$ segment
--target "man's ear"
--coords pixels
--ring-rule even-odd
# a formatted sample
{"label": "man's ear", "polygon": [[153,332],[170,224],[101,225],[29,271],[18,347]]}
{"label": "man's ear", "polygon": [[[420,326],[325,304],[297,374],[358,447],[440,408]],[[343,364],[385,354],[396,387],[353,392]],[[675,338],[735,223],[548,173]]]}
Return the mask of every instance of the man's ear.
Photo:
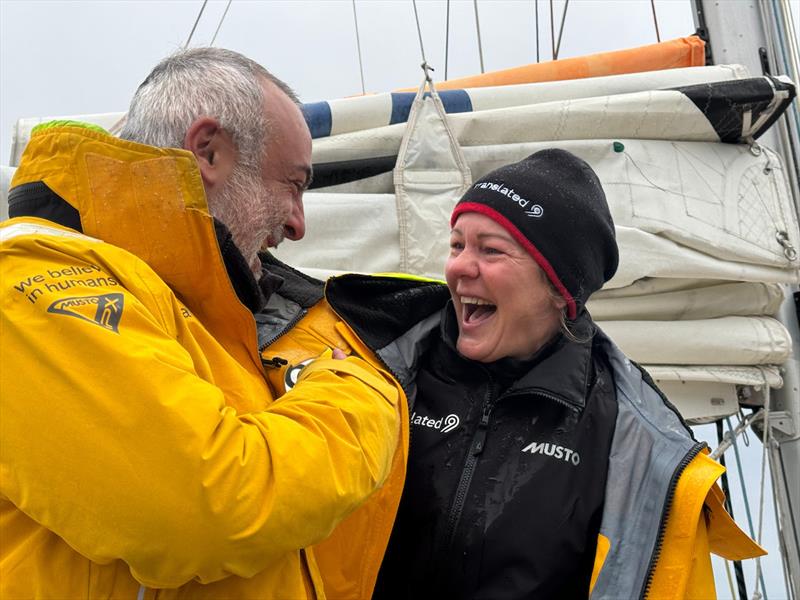
{"label": "man's ear", "polygon": [[230,134],[223,129],[215,118],[209,117],[200,117],[191,124],[186,133],[184,140],[184,149],[189,150],[195,155],[207,194],[223,185],[233,170],[237,159],[237,151]]}

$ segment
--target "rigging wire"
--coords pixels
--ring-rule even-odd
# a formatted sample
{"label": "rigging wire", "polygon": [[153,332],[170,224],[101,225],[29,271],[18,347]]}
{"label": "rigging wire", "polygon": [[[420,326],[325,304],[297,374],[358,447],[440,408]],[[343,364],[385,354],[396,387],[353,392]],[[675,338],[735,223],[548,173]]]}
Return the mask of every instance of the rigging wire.
{"label": "rigging wire", "polygon": [[554,13],[553,0],[550,0],[549,4],[550,10],[550,22],[551,44],[551,54],[552,60],[555,60],[555,40],[554,17]]}
{"label": "rigging wire", "polygon": [[357,15],[356,4],[355,0],[352,0],[353,16],[357,46],[357,50],[359,66],[362,94],[366,94],[365,87],[365,83],[363,67],[362,55]]}
{"label": "rigging wire", "polygon": [[651,0],[651,4],[652,10],[655,29],[657,40],[660,44],[660,35],[658,22],[655,5],[655,0]]}
{"label": "rigging wire", "polygon": [[426,56],[425,55],[423,41],[418,13],[417,9],[416,0],[412,0],[413,7],[416,23],[417,30],[418,34],[420,47],[423,64],[427,64]]}
{"label": "rigging wire", "polygon": [[[739,478],[745,509],[747,519],[749,527],[749,531],[751,538],[755,537],[752,517],[747,490],[744,479],[742,465],[739,451],[735,436],[733,433],[733,427],[729,417],[725,417],[725,421],[728,429],[732,436],[732,441]],[[763,575],[759,579],[761,584],[764,600],[768,600]]]}
{"label": "rigging wire", "polygon": [[562,16],[557,43],[555,50],[554,56],[554,60],[557,60],[560,49],[561,42],[564,28],[566,16],[569,3],[569,0],[566,0]]}
{"label": "rigging wire", "polygon": [[446,7],[446,25],[445,48],[445,59],[444,78],[445,82],[448,78],[449,37],[450,13],[450,0],[447,0]]}
{"label": "rigging wire", "polygon": [[736,596],[736,592],[733,581],[730,569],[730,561],[727,559],[725,559],[724,562],[727,579],[731,596],[732,599]]}
{"label": "rigging wire", "polygon": [[[726,471],[722,473],[720,478],[723,492],[725,496],[725,507],[731,518],[734,518],[733,509],[724,454],[720,454],[718,459],[721,465],[726,468]],[[742,564],[740,560],[734,560],[733,564],[738,588],[739,600],[747,600],[747,593]],[[724,439],[721,419],[715,422],[717,436],[718,448],[721,447]]]}
{"label": "rigging wire", "polygon": [[473,0],[474,9],[476,26],[477,37],[481,71],[482,75],[485,72],[484,67],[484,61],[483,56],[481,34],[480,29],[478,7],[477,0]]}
{"label": "rigging wire", "polygon": [[[187,48],[191,41],[207,4],[208,0],[204,0],[190,33],[183,47],[183,49]],[[126,111],[118,121],[109,128],[109,133],[116,136],[121,132],[127,122],[128,112]],[[218,26],[217,31],[220,30]],[[225,12],[227,13],[227,7]]]}
{"label": "rigging wire", "polygon": [[228,2],[213,36],[209,45],[213,46],[222,25],[225,19],[229,9],[232,3],[232,0],[228,0]]}
{"label": "rigging wire", "polygon": [[[763,425],[762,442],[763,446],[762,459],[762,467],[760,487],[760,498],[758,522],[758,535],[757,542],[760,546],[762,542],[763,526],[763,512],[765,501],[765,483],[767,464],[770,446],[772,442],[770,438],[771,428],[769,418],[770,405],[771,401],[770,396],[770,387],[765,388]],[[757,580],[761,580],[763,590],[763,579],[761,559],[759,555],[756,559],[756,572]],[[755,600],[761,597],[757,590],[757,586],[752,600]]]}
{"label": "rigging wire", "polygon": [[535,25],[536,33],[535,37],[536,41],[536,60],[538,64],[540,61],[540,51],[539,28],[539,21],[538,0],[534,0]]}
{"label": "rigging wire", "polygon": [[[792,598],[792,593],[789,587],[790,578],[789,567],[787,559],[788,555],[788,551],[786,547],[786,543],[782,535],[778,535],[780,554],[784,577],[784,586],[786,594],[786,598]],[[771,473],[776,473],[778,468],[774,463],[776,459],[780,464],[780,477],[778,478],[784,497],[788,494],[784,487],[787,478],[780,453],[778,450],[777,457],[773,454],[770,455],[770,465]],[[775,478],[773,478],[772,492],[773,500],[773,509],[775,522],[780,530],[783,523],[782,519],[779,515],[778,507],[780,500]],[[791,504],[789,504],[789,525],[796,534],[797,530],[794,526],[794,518],[792,511]]]}
{"label": "rigging wire", "polygon": [[209,0],[204,0],[190,33],[183,47],[184,48],[188,47],[192,39],[201,18],[207,4]]}
{"label": "rigging wire", "polygon": [[434,70],[427,62],[425,55],[420,23],[416,4],[416,0],[412,0],[417,29],[420,45],[421,54],[423,62],[422,61],[421,67],[425,75],[426,82],[432,87],[432,79],[429,73]]}

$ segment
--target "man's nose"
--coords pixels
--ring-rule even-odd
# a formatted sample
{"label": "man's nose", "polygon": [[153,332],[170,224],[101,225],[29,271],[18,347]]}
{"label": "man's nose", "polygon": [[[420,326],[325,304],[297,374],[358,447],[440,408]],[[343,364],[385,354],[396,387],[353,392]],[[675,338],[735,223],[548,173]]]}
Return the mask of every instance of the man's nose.
{"label": "man's nose", "polygon": [[293,207],[288,219],[284,227],[285,238],[296,241],[302,239],[305,234],[305,219],[302,198],[293,203]]}

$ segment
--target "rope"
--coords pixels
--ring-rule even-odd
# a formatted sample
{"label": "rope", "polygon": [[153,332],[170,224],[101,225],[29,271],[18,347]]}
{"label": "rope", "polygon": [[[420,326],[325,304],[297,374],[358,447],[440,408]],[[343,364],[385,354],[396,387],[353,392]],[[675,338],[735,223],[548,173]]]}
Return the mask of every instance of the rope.
{"label": "rope", "polygon": [[[732,439],[732,444],[734,449],[735,457],[744,504],[749,527],[749,531],[751,538],[755,537],[753,523],[747,490],[744,479],[740,455],[735,436]],[[729,417],[725,417],[725,421],[728,428],[729,432],[733,432],[733,428]],[[760,579],[761,586],[764,593],[764,600],[768,600],[766,594],[765,584],[764,584],[763,575]]]}
{"label": "rope", "polygon": [[446,7],[446,27],[445,50],[445,61],[444,80],[447,81],[448,77],[448,68],[449,46],[449,35],[450,13],[450,0],[447,0]]}
{"label": "rope", "polygon": [[553,15],[554,13],[553,0],[550,0],[550,19],[551,41],[551,54],[552,60],[556,60],[555,49],[555,37],[554,20]]}
{"label": "rope", "polygon": [[482,43],[480,30],[479,17],[478,9],[477,0],[473,0],[474,9],[476,26],[477,37],[479,54],[480,62],[481,73],[483,74],[485,72],[484,67],[484,62],[482,48]]}
{"label": "rope", "polygon": [[540,61],[540,52],[539,29],[539,21],[538,0],[534,0],[535,16],[535,23],[536,33],[535,37],[536,41],[536,60],[538,64]]}
{"label": "rope", "polygon": [[217,36],[223,23],[225,19],[232,2],[232,0],[228,0],[228,2],[222,16],[216,29],[209,45],[213,46]]}
{"label": "rope", "polygon": [[360,39],[357,16],[356,5],[355,0],[352,0],[353,15],[354,21],[355,31],[357,46],[357,50],[360,74],[360,78],[361,84],[362,94],[366,94],[365,89],[365,85]]}
{"label": "rope", "polygon": [[[747,600],[746,582],[745,582],[742,564],[740,560],[735,560],[733,563],[738,590],[738,596],[740,600]],[[725,507],[731,518],[734,518],[733,508],[729,486],[727,467],[721,477],[721,483],[725,498]],[[722,420],[715,421],[718,444],[721,444],[723,439]],[[722,466],[726,467],[725,459],[724,455],[720,455],[719,461]]]}
{"label": "rope", "polygon": [[[770,388],[766,385],[763,413],[763,438],[762,467],[760,487],[760,496],[758,526],[758,535],[757,542],[760,546],[762,542],[763,526],[763,512],[765,501],[765,490],[766,468],[770,443],[770,435],[771,429],[769,421],[770,399]],[[763,591],[763,578],[761,560],[760,556],[756,558],[756,572],[757,580],[761,581]],[[753,600],[760,600],[763,596],[758,592],[757,585],[753,595]],[[766,592],[763,597],[766,600]]]}
{"label": "rope", "polygon": [[733,580],[730,570],[730,561],[726,559],[724,561],[726,571],[727,579],[729,586],[729,590],[732,598],[736,597],[736,591],[734,587]]}
{"label": "rope", "polygon": [[190,33],[183,47],[183,48],[187,48],[189,45],[195,32],[199,22],[201,18],[205,8],[209,0],[204,0]]}
{"label": "rope", "polygon": [[562,38],[565,21],[566,16],[569,3],[569,0],[566,0],[560,26],[558,39],[554,55],[554,60],[557,60],[560,49],[560,46]]}
{"label": "rope", "polygon": [[656,11],[655,4],[655,0],[651,0],[651,4],[652,10],[655,29],[657,40],[660,44],[660,35],[657,16]]}
{"label": "rope", "polygon": [[[783,525],[781,518],[779,516],[778,506],[779,502],[778,492],[775,479],[773,477],[773,509],[775,522],[779,529],[779,533],[778,537],[781,560],[784,578],[784,585],[786,593],[786,598],[791,598],[793,597],[789,587],[790,575],[787,560],[788,555],[784,538],[780,533],[780,530]],[[775,473],[776,466],[774,465],[775,456],[770,454],[770,464],[771,472]],[[780,481],[785,482],[785,473],[782,473]],[[778,460],[781,460],[780,455],[778,452]],[[782,488],[784,483],[781,483]]]}
{"label": "rope", "polygon": [[708,456],[716,461],[732,444],[731,438],[740,435],[738,434],[746,435],[746,429],[755,421],[759,419],[763,419],[764,410],[762,409],[757,412],[751,414],[742,420],[739,425],[737,425],[732,434],[726,434],[723,436],[723,440],[713,452]]}
{"label": "rope", "polygon": [[416,0],[412,0],[412,2],[416,23],[417,30],[418,34],[421,53],[423,64],[427,64],[427,61],[425,55],[422,36],[419,18],[416,4]]}

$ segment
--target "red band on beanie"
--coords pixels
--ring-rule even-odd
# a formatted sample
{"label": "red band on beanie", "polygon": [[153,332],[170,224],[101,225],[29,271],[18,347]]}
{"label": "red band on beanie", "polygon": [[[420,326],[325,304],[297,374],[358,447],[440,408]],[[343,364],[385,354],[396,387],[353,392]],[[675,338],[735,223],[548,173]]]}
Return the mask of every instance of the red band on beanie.
{"label": "red band on beanie", "polygon": [[452,214],[450,223],[452,228],[458,216],[466,212],[476,212],[488,217],[504,228],[526,250],[545,273],[549,280],[565,300],[567,304],[567,315],[569,319],[575,319],[577,312],[576,303],[571,294],[563,284],[548,261],[525,235],[506,217],[487,205],[473,202],[464,202],[457,205]]}

